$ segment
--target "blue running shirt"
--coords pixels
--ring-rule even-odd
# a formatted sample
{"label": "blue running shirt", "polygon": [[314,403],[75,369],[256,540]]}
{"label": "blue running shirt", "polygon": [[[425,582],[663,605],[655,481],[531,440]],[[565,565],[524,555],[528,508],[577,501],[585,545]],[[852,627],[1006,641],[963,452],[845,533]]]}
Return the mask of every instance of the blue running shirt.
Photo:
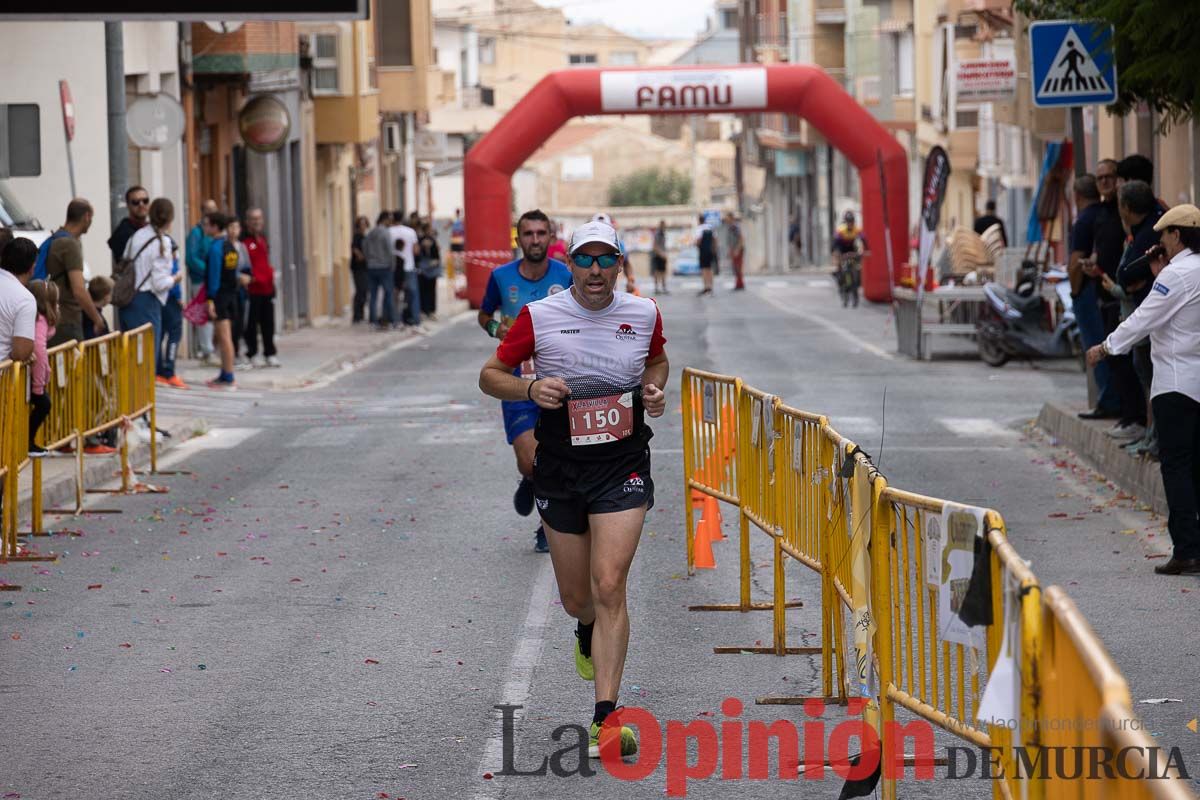
{"label": "blue running shirt", "polygon": [[[520,274],[519,267],[522,259],[518,259],[495,268],[489,277],[484,297],[481,303],[481,309],[486,315],[500,310],[504,322],[511,326],[527,303],[539,300],[569,289],[572,284],[571,269],[562,262],[547,258],[548,266],[546,272],[540,280],[532,281]],[[531,376],[535,375],[534,364],[528,363],[515,369],[513,374]]]}

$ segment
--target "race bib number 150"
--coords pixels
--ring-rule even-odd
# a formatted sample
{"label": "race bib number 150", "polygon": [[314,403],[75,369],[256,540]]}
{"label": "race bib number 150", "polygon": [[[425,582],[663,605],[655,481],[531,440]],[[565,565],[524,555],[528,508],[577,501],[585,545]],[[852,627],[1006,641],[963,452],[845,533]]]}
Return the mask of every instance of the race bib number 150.
{"label": "race bib number 150", "polygon": [[570,426],[571,444],[577,446],[619,441],[633,434],[633,395],[631,391],[624,394],[568,401],[568,414]]}

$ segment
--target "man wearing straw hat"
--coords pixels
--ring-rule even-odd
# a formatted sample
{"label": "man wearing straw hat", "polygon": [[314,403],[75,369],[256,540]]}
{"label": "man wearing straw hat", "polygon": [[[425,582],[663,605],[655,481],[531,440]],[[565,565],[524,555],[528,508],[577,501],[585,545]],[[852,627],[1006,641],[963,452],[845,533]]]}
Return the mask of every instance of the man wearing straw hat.
{"label": "man wearing straw hat", "polygon": [[1154,570],[1161,575],[1200,574],[1200,362],[1200,208],[1184,203],[1164,213],[1152,229],[1160,233],[1160,244],[1150,248],[1144,256],[1129,263],[1127,270],[1144,270],[1146,281],[1154,280],[1147,298],[1105,341],[1087,351],[1088,363],[1094,366],[1107,356],[1124,354],[1149,335],[1154,372],[1150,394],[1154,418],[1159,429],[1160,466],[1169,512],[1168,528],[1173,542],[1173,556]]}
{"label": "man wearing straw hat", "polygon": [[[571,289],[525,305],[501,344],[480,373],[480,388],[500,400],[533,400],[541,409],[535,430],[537,449],[532,468],[536,502],[545,527],[563,607],[577,622],[575,657],[577,673],[586,680],[595,680],[595,709],[590,731],[589,754],[600,756],[600,728],[615,708],[628,645],[629,629],[625,583],[653,497],[648,441],[653,436],[644,419],[663,415],[669,368],[659,311],[653,300],[614,291],[624,259],[614,227],[596,220],[575,229],[568,250],[572,276]],[[619,739],[621,756],[638,751],[633,730],[621,726]],[[513,369],[534,357],[538,376],[532,381],[513,374]]]}

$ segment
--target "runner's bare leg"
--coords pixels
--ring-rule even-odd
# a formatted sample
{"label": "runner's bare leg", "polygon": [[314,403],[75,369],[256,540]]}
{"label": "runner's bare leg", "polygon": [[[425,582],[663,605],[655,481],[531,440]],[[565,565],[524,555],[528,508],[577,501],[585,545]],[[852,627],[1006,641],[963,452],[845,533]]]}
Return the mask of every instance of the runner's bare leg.
{"label": "runner's bare leg", "polygon": [[592,656],[595,669],[595,695],[597,701],[616,701],[624,668],[629,638],[629,620],[626,599],[626,583],[630,567],[639,542],[647,509],[643,507],[619,512],[590,515],[591,541],[591,593],[595,610],[595,626],[592,636]]}
{"label": "runner's bare leg", "polygon": [[527,430],[519,435],[513,442],[513,447],[519,472],[524,478],[531,478],[533,473],[533,462],[537,445],[533,430]]}
{"label": "runner's bare leg", "polygon": [[563,608],[572,617],[587,625],[596,621],[592,598],[590,575],[590,556],[591,538],[589,532],[582,535],[555,531],[543,519],[543,526],[550,546],[552,562]]}

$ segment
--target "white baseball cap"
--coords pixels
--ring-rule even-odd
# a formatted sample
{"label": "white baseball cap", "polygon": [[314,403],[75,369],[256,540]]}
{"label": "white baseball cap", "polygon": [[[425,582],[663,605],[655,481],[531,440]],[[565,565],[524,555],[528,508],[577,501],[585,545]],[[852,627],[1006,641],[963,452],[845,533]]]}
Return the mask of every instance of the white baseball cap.
{"label": "white baseball cap", "polygon": [[578,249],[587,244],[596,242],[605,244],[610,246],[620,254],[621,248],[616,231],[611,225],[601,221],[590,221],[579,226],[573,231],[568,252],[573,255]]}

